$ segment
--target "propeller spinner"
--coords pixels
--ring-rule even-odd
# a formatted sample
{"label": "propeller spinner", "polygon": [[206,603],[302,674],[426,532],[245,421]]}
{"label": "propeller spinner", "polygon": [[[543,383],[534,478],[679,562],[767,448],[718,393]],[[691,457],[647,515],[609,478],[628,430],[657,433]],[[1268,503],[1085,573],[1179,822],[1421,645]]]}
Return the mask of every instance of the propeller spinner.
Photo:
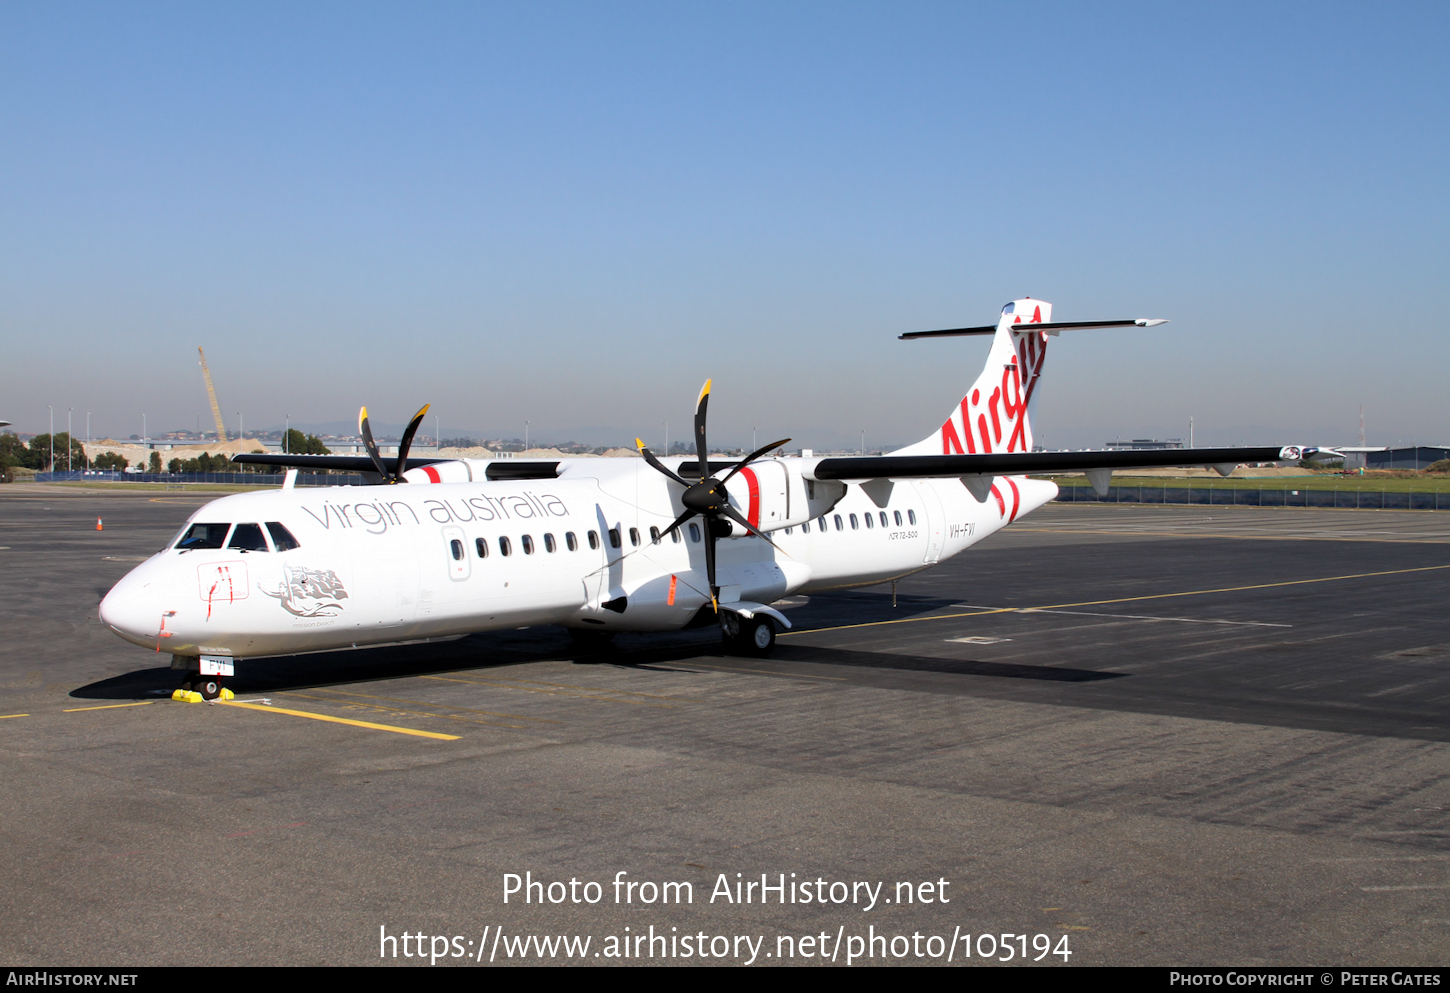
{"label": "propeller spinner", "polygon": [[729,534],[728,518],[774,546],[774,542],[751,523],[731,505],[726,485],[733,476],[765,454],[790,442],[789,438],[776,441],[762,447],[734,465],[722,480],[710,475],[706,431],[706,414],[712,380],[707,380],[698,398],[694,421],[695,446],[698,459],[700,482],[690,484],[662,464],[639,438],[635,439],[642,456],[650,466],[685,488],[681,498],[685,510],[660,536],[668,535],[697,515],[705,519],[705,546],[707,579],[710,587],[712,604],[717,613],[719,588],[716,581],[716,540]]}
{"label": "propeller spinner", "polygon": [[407,468],[407,455],[414,437],[431,405],[426,403],[414,416],[406,428],[398,447],[398,453],[395,467],[390,470],[385,463],[371,432],[366,406],[361,407],[359,418],[359,430],[367,451],[380,475],[384,484],[396,484],[408,481],[403,476]]}

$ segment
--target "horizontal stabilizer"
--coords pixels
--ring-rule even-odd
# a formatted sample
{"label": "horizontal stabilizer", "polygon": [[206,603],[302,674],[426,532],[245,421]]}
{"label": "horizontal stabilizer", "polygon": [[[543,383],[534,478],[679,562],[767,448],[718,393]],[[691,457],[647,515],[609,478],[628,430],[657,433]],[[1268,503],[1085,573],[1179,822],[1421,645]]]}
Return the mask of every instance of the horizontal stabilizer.
{"label": "horizontal stabilizer", "polygon": [[1286,446],[1268,447],[1103,451],[1028,452],[988,454],[917,455],[823,458],[806,476],[818,480],[851,480],[885,478],[924,478],[981,475],[1001,476],[1044,473],[1160,467],[1234,466],[1251,462],[1294,462],[1333,453],[1325,449]]}
{"label": "horizontal stabilizer", "polygon": [[[1054,334],[1062,330],[1122,327],[1152,327],[1167,323],[1167,319],[1134,319],[1130,320],[1078,322],[1058,322],[1019,324],[1011,326],[1014,331],[1047,331]],[[910,332],[899,335],[899,340],[959,336],[984,335],[995,334],[997,325],[928,331]]]}

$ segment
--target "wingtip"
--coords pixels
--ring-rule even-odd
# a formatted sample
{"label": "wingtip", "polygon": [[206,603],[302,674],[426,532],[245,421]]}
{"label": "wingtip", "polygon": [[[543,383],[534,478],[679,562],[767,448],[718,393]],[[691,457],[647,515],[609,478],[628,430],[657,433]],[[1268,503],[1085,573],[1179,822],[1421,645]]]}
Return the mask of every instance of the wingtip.
{"label": "wingtip", "polygon": [[707,379],[697,399],[697,404],[705,398],[710,393],[712,381],[711,379]]}
{"label": "wingtip", "polygon": [[641,438],[636,437],[636,445],[639,450],[643,450],[645,447],[645,445]]}

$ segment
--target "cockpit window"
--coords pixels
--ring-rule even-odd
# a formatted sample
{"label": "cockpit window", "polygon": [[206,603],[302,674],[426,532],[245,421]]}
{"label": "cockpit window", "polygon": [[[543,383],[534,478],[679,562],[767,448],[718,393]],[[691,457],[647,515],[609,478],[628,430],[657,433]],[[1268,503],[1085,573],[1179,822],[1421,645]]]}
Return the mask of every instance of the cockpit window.
{"label": "cockpit window", "polygon": [[278,552],[286,551],[300,547],[300,544],[286,527],[278,522],[267,522],[266,527]]}
{"label": "cockpit window", "polygon": [[1015,310],[1015,301],[1004,306],[1002,310],[1002,314],[1013,314]]}
{"label": "cockpit window", "polygon": [[241,523],[236,526],[226,548],[250,552],[255,551],[265,552],[269,551],[267,544],[260,525],[253,523]]}
{"label": "cockpit window", "polygon": [[226,537],[231,525],[227,523],[198,523],[190,526],[183,534],[175,547],[180,550],[219,549],[224,547]]}

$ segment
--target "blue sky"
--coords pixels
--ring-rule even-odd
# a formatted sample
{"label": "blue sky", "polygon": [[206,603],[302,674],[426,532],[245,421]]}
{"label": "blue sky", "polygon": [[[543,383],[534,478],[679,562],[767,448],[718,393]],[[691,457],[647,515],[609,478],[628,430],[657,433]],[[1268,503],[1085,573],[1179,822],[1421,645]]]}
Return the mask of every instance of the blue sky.
{"label": "blue sky", "polygon": [[1191,415],[1201,443],[1355,442],[1363,402],[1372,444],[1448,442],[1446,189],[1448,8],[1441,4],[246,4],[6,4],[0,15],[0,329],[7,358],[0,413],[23,431],[46,430],[46,404],[90,412],[96,435],[188,427],[210,418],[194,348],[204,345],[230,426],[349,421],[363,402],[384,422],[433,402],[444,432],[565,438],[681,437],[701,381],[713,375],[712,440],[747,445],[752,428],[819,448],[916,441],[937,426],[980,369],[985,341],[897,342],[899,331],[990,322],[1004,301],[1024,294],[1053,301],[1057,320],[1167,316],[1158,330],[1067,334],[1053,342],[1038,413],[1039,442],[1083,447],[1119,437],[1184,435]]}

